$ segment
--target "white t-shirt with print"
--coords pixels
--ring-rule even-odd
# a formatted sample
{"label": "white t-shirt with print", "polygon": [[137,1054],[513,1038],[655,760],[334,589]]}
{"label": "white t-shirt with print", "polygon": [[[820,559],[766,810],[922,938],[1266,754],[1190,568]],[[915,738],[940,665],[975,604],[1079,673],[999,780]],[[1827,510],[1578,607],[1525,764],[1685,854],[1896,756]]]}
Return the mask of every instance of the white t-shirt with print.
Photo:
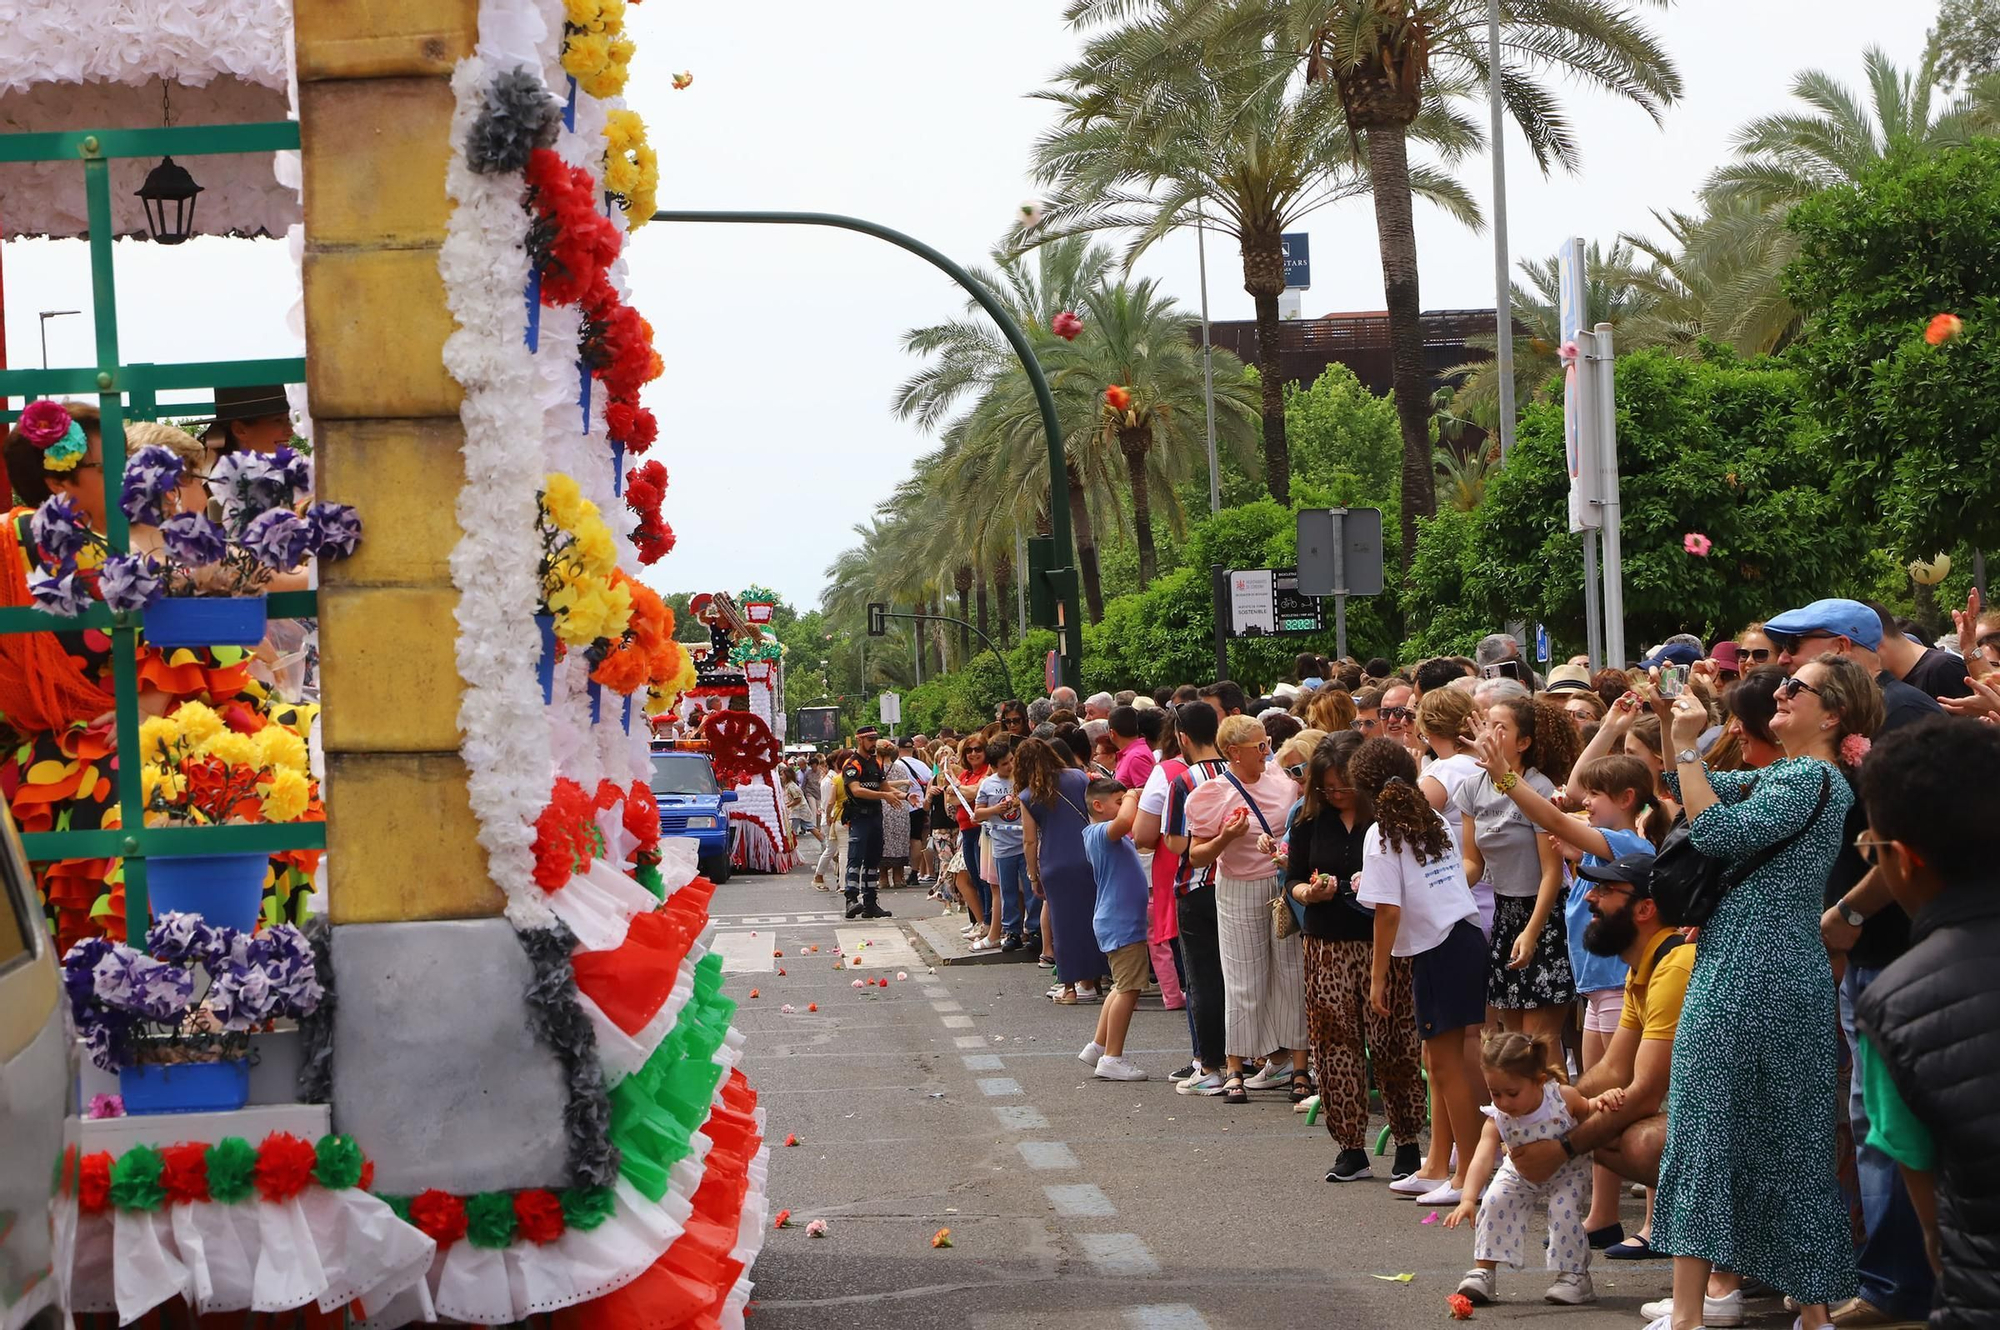
{"label": "white t-shirt with print", "polygon": [[1428,863],[1419,864],[1409,845],[1392,854],[1380,825],[1371,827],[1364,843],[1363,868],[1357,883],[1356,899],[1365,906],[1392,905],[1402,910],[1392,954],[1399,957],[1414,956],[1439,946],[1460,919],[1478,923],[1479,911],[1465,879],[1457,832],[1445,818],[1447,845],[1443,854]]}

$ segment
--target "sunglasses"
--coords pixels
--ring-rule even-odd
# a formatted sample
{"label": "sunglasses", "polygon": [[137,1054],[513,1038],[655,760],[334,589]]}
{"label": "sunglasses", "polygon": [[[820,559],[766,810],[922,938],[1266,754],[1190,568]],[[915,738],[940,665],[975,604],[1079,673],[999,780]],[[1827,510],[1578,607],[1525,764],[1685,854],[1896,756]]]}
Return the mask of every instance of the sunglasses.
{"label": "sunglasses", "polygon": [[1740,654],[1757,663],[1765,663],[1769,661],[1773,653],[1770,649],[1756,648],[1740,648]]}
{"label": "sunglasses", "polygon": [[1308,766],[1304,763],[1297,763],[1284,768],[1285,774],[1296,780],[1303,780]]}
{"label": "sunglasses", "polygon": [[[1803,642],[1808,640],[1837,638],[1842,635],[1820,630],[1811,631],[1801,634],[1792,634],[1772,633],[1767,630],[1766,634],[1780,654],[1796,654]],[[1753,653],[1753,659],[1757,658]]]}
{"label": "sunglasses", "polygon": [[974,753],[983,754],[987,751],[984,746],[968,746],[964,751],[969,754]]}
{"label": "sunglasses", "polygon": [[1382,721],[1390,723],[1406,723],[1414,717],[1414,711],[1406,707],[1384,707],[1378,713]]}
{"label": "sunglasses", "polygon": [[1776,695],[1788,701],[1793,699],[1801,692],[1811,693],[1816,697],[1824,697],[1818,689],[1795,675],[1784,680],[1777,688]]}

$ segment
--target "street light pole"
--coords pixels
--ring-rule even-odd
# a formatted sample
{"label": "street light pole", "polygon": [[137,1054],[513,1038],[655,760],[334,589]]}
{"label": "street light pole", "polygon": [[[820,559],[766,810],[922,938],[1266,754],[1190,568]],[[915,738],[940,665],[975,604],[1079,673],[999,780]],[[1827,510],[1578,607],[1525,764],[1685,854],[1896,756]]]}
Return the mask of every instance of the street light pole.
{"label": "street light pole", "polygon": [[1202,206],[1197,201],[1197,236],[1200,285],[1202,343],[1204,370],[1204,396],[1206,431],[1206,445],[1211,513],[1220,511],[1218,454],[1217,450],[1213,391],[1212,354],[1205,254],[1205,229]]}
{"label": "street light pole", "polygon": [[46,325],[49,318],[81,314],[80,310],[45,310],[39,312],[39,324],[42,365],[43,371],[48,369],[48,356],[46,338]]}
{"label": "street light pole", "polygon": [[1516,430],[1514,361],[1504,147],[1504,105],[1502,93],[1499,0],[1488,0],[1489,97],[1491,125],[1490,142],[1493,168],[1497,362],[1499,381],[1499,429],[1502,458],[1512,451]]}

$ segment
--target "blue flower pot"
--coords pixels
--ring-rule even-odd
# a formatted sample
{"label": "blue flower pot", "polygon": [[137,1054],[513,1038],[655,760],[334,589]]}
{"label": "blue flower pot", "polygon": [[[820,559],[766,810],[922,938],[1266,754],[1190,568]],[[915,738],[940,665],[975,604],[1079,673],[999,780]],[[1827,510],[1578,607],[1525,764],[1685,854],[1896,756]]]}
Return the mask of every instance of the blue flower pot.
{"label": "blue flower pot", "polygon": [[144,612],[143,624],[146,643],[157,648],[228,646],[254,647],[262,641],[268,624],[264,597],[196,597],[166,597]]}
{"label": "blue flower pot", "polygon": [[259,852],[228,854],[147,857],[147,888],[154,917],[173,912],[196,913],[212,926],[225,926],[247,931],[254,927],[261,913],[262,890],[269,866],[269,856]]}
{"label": "blue flower pot", "polygon": [[145,1064],[119,1068],[120,1093],[127,1113],[133,1115],[163,1114],[237,1110],[245,1106],[249,1091],[249,1065],[247,1058],[218,1061],[169,1064]]}
{"label": "blue flower pot", "polygon": [[539,632],[540,652],[537,664],[537,677],[545,704],[552,701],[553,676],[557,655],[557,641],[554,630],[554,614],[538,614],[533,616]]}

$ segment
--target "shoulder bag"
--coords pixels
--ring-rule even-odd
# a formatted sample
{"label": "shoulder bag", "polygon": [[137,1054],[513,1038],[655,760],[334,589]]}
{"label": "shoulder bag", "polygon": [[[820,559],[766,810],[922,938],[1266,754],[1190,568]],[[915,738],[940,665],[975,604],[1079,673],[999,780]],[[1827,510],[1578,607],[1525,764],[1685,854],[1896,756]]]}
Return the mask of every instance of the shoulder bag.
{"label": "shoulder bag", "polygon": [[[1728,891],[1755,874],[1814,824],[1827,804],[1833,772],[1822,771],[1822,787],[1812,815],[1790,835],[1761,850],[1737,866],[1705,854],[1693,845],[1684,810],[1656,852],[1650,891],[1662,922],[1670,927],[1697,927],[1705,925]],[[1754,781],[1743,790],[1746,799],[1754,787]]]}
{"label": "shoulder bag", "polygon": [[[1303,930],[1305,906],[1293,898],[1280,873],[1279,893],[1269,901],[1274,937],[1284,940]],[[1259,805],[1235,774],[1225,769],[1221,774],[1234,786],[1256,818],[1266,836],[1277,839]]]}

